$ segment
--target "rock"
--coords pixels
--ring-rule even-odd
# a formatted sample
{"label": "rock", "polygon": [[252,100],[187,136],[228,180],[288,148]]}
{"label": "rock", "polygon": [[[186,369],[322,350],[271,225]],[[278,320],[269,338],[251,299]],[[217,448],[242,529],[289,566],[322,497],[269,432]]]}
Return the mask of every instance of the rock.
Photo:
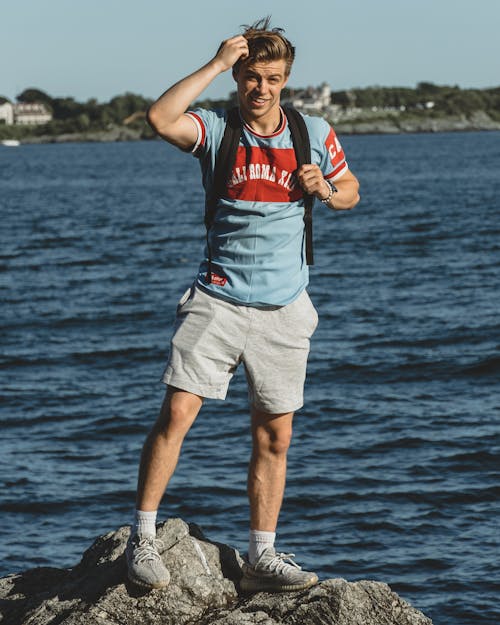
{"label": "rock", "polygon": [[80,563],[73,569],[38,568],[0,578],[0,624],[5,625],[247,625],[253,624],[266,625],[396,625],[432,625],[430,620],[392,592],[386,584],[370,581],[348,582],[342,579],[329,579],[306,591],[280,594],[258,593],[252,596],[241,596],[238,591],[241,559],[237,551],[228,546],[208,541],[197,526],[178,519],[171,519],[158,526],[158,536],[164,543],[165,549],[162,556],[171,573],[171,582],[168,589],[149,591],[134,586],[126,579],[126,564],[123,554],[130,528],[124,527],[98,538],[84,554]]}

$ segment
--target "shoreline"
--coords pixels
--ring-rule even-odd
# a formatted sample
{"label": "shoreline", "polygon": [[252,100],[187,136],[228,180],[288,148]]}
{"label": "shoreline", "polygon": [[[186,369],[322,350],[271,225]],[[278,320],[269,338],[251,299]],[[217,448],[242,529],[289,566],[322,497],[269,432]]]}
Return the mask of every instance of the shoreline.
{"label": "shoreline", "polygon": [[390,116],[378,119],[364,119],[349,121],[341,120],[333,124],[337,134],[386,134],[437,133],[487,131],[500,131],[500,122],[494,121],[485,111],[477,111],[468,117],[464,115],[448,116],[443,118],[427,116],[410,116],[402,118],[398,116]]}
{"label": "shoreline", "polygon": [[[415,116],[402,119],[397,116],[391,116],[375,119],[361,119],[329,121],[338,135],[399,134],[416,134],[485,131],[500,131],[500,122],[495,121],[484,112],[478,111],[470,116],[460,115],[441,118]],[[158,138],[152,134],[147,127],[132,128],[125,126],[115,126],[107,130],[87,131],[54,135],[29,136],[17,139],[22,144],[72,143],[77,142],[122,142],[146,140],[154,140]]]}

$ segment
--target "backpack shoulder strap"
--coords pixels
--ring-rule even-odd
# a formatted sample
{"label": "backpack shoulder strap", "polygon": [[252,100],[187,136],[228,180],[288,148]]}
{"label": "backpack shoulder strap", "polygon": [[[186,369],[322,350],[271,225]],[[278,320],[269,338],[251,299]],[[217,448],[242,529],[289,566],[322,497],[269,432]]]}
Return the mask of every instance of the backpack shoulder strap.
{"label": "backpack shoulder strap", "polygon": [[[241,121],[238,107],[234,107],[228,111],[225,130],[216,156],[212,191],[209,198],[207,198],[207,205],[208,212],[215,211],[218,199],[223,195],[227,187],[227,180],[232,170],[235,160],[241,134]],[[207,227],[211,227],[215,213],[209,216]]]}
{"label": "backpack shoulder strap", "polygon": [[296,155],[298,167],[304,164],[311,162],[311,152],[309,134],[303,117],[296,109],[286,104],[283,109],[287,118]]}
{"label": "backpack shoulder strap", "polygon": [[219,198],[223,195],[227,187],[227,183],[228,177],[232,171],[236,159],[236,155],[241,135],[242,126],[238,106],[228,110],[225,130],[216,156],[212,190],[206,197],[205,208],[205,221],[207,242],[208,260],[208,266],[206,279],[207,283],[211,283],[212,279],[212,266],[211,252],[209,238],[209,231],[214,222]]}
{"label": "backpack shoulder strap", "polygon": [[[302,115],[297,110],[290,106],[283,106],[287,118],[291,134],[297,162],[298,169],[301,165],[311,163],[311,151],[309,135],[305,122]],[[314,264],[313,247],[312,216],[312,210],[314,199],[312,195],[304,194],[304,218],[306,245],[306,261],[308,265]]]}

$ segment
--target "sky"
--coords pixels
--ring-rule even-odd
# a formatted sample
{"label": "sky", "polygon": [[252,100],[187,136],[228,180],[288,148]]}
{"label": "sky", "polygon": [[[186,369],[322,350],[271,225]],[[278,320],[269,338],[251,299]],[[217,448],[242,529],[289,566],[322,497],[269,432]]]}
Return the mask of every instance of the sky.
{"label": "sky", "polygon": [[[101,103],[128,91],[155,99],[173,83],[202,66],[214,55],[221,41],[241,31],[240,26],[270,14],[273,25],[285,28],[285,34],[296,47],[296,59],[289,82],[290,87],[298,88],[328,82],[333,90],[372,86],[414,86],[421,81],[471,88],[500,86],[500,0],[339,0],[254,0],[250,3],[221,0],[86,0],[82,2],[71,0],[0,0],[0,95],[12,100],[27,87],[36,87],[55,97],[72,97],[81,102],[95,97]],[[215,79],[202,96],[208,98],[225,98],[234,86],[229,71]]]}

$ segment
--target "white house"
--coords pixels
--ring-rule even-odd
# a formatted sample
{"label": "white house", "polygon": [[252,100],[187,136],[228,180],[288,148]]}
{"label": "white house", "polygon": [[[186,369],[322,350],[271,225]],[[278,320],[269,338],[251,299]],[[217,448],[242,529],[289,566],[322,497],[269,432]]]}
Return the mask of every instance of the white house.
{"label": "white house", "polygon": [[31,125],[44,124],[52,120],[52,114],[47,109],[44,104],[38,103],[18,103],[13,106],[14,110],[14,123],[20,125]]}
{"label": "white house", "polygon": [[0,105],[0,121],[4,121],[6,125],[12,125],[14,122],[14,111],[13,106],[10,102],[6,102]]}
{"label": "white house", "polygon": [[285,101],[290,102],[294,107],[304,112],[322,112],[331,104],[331,87],[324,81],[320,86],[315,88],[310,87],[303,91],[292,94],[290,98]]}

